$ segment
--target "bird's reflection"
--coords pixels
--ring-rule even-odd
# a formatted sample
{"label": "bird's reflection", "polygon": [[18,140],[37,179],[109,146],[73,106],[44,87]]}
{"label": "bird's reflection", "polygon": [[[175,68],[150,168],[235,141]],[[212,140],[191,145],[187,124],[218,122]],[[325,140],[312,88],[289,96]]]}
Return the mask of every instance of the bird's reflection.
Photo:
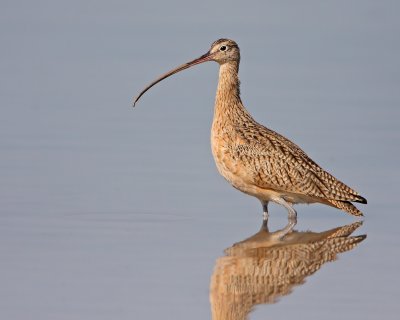
{"label": "bird's reflection", "polygon": [[225,256],[218,258],[211,280],[210,291],[210,298],[213,320],[221,320],[246,319],[254,306],[261,304],[275,303],[279,297],[290,294],[294,286],[304,284],[305,278],[313,274],[326,262],[334,261],[339,253],[351,250],[360,242],[365,239],[367,235],[350,236],[363,222],[358,222],[319,233],[309,231],[305,232],[294,231],[281,238],[282,231],[269,232],[267,225],[268,221],[264,221],[260,231],[247,239],[236,244],[225,250]]}

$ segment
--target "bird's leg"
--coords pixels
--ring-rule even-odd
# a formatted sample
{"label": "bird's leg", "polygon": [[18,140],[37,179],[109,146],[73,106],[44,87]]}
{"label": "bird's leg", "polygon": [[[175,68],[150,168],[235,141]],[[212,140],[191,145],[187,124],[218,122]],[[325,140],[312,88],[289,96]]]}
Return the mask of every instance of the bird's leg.
{"label": "bird's leg", "polygon": [[276,238],[280,240],[282,240],[285,236],[291,232],[296,224],[297,223],[294,223],[290,220],[288,220],[288,223],[284,228],[273,233]]}
{"label": "bird's leg", "polygon": [[268,221],[269,216],[268,209],[268,201],[261,201],[263,209],[263,219],[264,221]]}
{"label": "bird's leg", "polygon": [[288,211],[288,223],[284,229],[280,230],[276,233],[281,240],[285,235],[286,235],[293,230],[294,227],[297,223],[297,213],[290,203],[284,200],[284,199],[280,197],[273,200],[273,201],[285,207]]}
{"label": "bird's leg", "polygon": [[273,200],[273,201],[285,207],[288,211],[288,220],[291,221],[295,221],[296,224],[297,220],[297,213],[290,203],[280,197],[278,197]]}

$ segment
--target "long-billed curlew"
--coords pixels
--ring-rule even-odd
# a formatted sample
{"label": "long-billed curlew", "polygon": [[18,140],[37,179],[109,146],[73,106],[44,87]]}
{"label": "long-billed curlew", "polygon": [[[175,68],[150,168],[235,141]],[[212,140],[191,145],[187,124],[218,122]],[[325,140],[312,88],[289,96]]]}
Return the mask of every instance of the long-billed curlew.
{"label": "long-billed curlew", "polygon": [[363,215],[351,202],[367,203],[366,199],[361,196],[354,190],[335,178],[310,159],[304,151],[288,139],[256,122],[244,107],[240,98],[240,82],[238,76],[240,57],[240,49],[234,40],[220,39],[212,43],[210,50],[207,53],[164,74],[147,86],[134,100],[134,105],[147,90],[164,79],[178,72],[198,64],[209,61],[215,61],[220,65],[219,76],[211,135],[212,152],[218,169],[221,175],[237,189],[261,200],[264,212],[264,218],[268,219],[268,202],[272,201],[285,207],[288,211],[288,219],[292,222],[288,232],[296,224],[297,215],[292,205],[299,203],[322,203],[345,211],[356,216]]}

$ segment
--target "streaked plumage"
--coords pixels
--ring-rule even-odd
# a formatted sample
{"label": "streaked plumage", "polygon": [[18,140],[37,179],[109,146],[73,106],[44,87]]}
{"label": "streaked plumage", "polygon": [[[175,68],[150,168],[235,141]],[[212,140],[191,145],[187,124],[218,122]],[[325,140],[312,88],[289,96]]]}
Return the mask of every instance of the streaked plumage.
{"label": "streaked plumage", "polygon": [[244,107],[240,98],[240,84],[238,76],[240,57],[240,51],[236,42],[228,39],[219,39],[212,44],[210,50],[204,55],[165,74],[153,82],[140,93],[135,102],[150,88],[157,83],[175,73],[197,64],[209,61],[215,61],[220,64],[219,77],[211,135],[212,152],[218,169],[222,176],[236,188],[243,192],[256,197],[262,202],[266,217],[268,201],[272,201],[282,205],[288,210],[290,219],[296,221],[296,213],[291,204],[302,203],[323,203],[343,210],[357,216],[363,215],[351,202],[366,203],[366,199],[361,196],[354,190],[338,180],[319,166],[302,150],[295,144],[281,135],[256,122]]}

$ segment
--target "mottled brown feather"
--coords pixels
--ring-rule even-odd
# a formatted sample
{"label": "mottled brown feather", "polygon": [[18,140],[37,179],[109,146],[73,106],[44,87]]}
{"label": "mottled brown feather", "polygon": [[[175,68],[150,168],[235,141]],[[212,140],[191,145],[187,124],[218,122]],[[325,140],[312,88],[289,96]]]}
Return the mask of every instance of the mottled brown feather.
{"label": "mottled brown feather", "polygon": [[[365,199],[359,195],[356,191],[334,177],[323,169],[315,162],[299,147],[288,139],[256,122],[242,104],[240,97],[240,84],[238,75],[240,55],[237,51],[237,59],[220,62],[219,80],[216,98],[211,140],[213,153],[219,171],[233,186],[242,191],[266,201],[270,200],[275,201],[271,197],[281,197],[291,203],[305,202],[309,203],[318,202],[338,208],[354,215],[363,215],[351,202],[367,203]],[[213,44],[217,47],[229,42],[232,46],[232,40],[220,39]]]}

